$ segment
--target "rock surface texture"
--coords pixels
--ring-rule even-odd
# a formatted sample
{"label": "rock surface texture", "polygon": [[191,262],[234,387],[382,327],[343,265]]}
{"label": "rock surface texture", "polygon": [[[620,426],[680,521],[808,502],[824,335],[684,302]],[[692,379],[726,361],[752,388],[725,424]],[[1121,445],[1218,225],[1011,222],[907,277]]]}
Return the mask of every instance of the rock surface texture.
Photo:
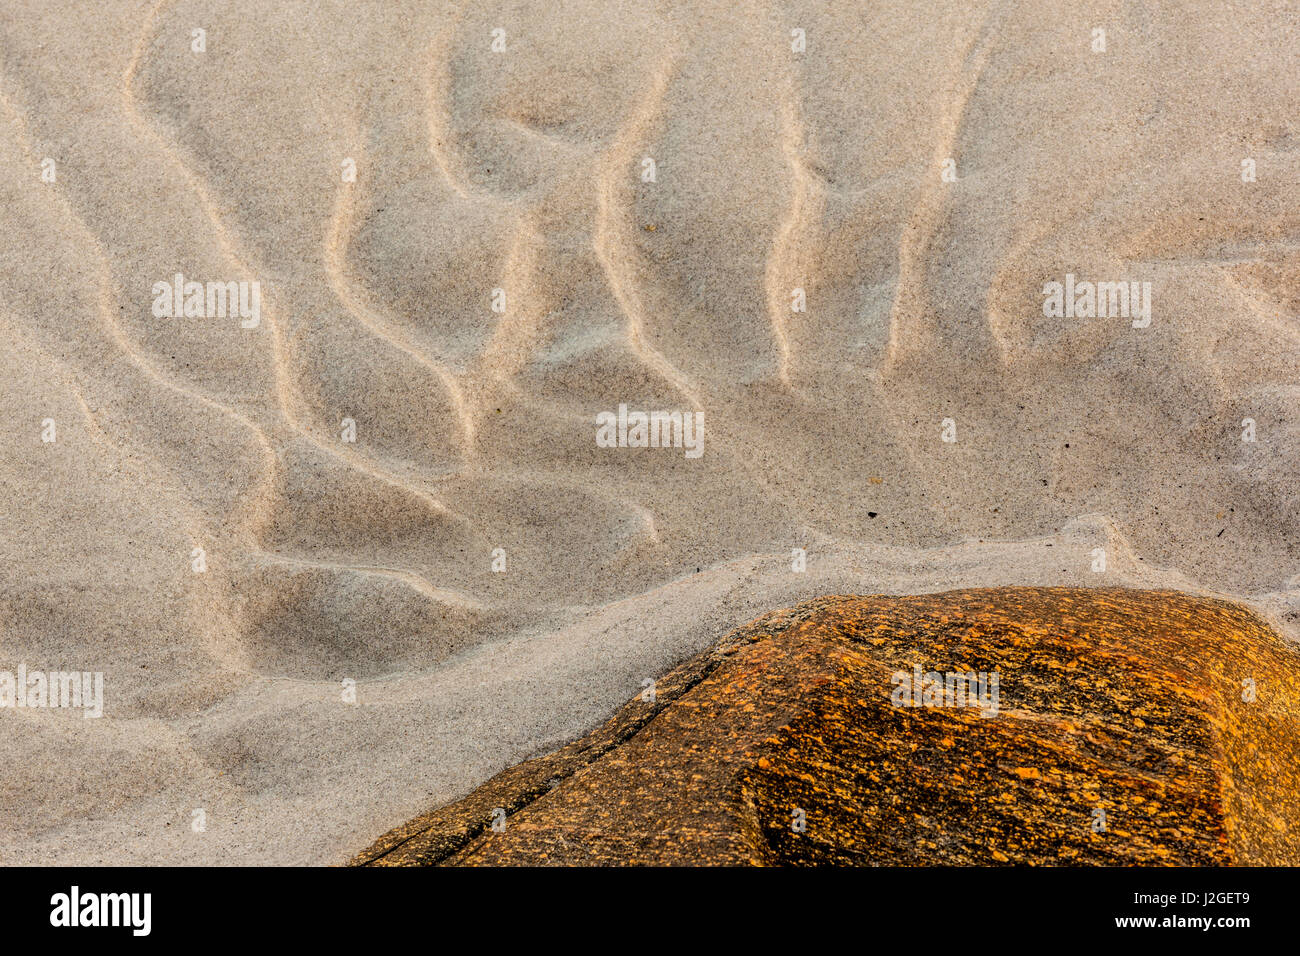
{"label": "rock surface texture", "polygon": [[[958,864],[1300,864],[1300,657],[1262,619],[1235,604],[1169,591],[1063,588],[995,588],[906,597],[827,597],[762,616],[658,680],[597,730],[558,751],[505,770],[464,798],[390,832],[352,862],[373,865]],[[997,676],[997,712],[949,697],[916,706],[906,687],[919,671]]]}

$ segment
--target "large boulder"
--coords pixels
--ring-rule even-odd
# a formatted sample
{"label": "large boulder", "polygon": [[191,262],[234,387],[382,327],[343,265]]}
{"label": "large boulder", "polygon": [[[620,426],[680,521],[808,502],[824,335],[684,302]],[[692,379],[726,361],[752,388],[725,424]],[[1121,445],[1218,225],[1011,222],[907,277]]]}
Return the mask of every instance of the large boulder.
{"label": "large boulder", "polygon": [[1300,658],[1261,618],[1236,604],[1169,591],[1009,587],[917,596],[827,597],[759,618],[658,680],[599,729],[567,747],[502,772],[465,798],[392,831],[353,862],[382,865],[647,864],[1300,864]]}

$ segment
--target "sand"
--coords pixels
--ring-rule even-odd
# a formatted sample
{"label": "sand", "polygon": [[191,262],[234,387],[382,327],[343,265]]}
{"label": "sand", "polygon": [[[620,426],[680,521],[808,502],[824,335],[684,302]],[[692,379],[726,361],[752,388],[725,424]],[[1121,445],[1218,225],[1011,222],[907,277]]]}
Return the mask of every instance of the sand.
{"label": "sand", "polygon": [[[573,2],[459,4],[4,0],[0,26],[0,405],[0,670],[102,672],[103,717],[54,708],[0,708],[0,861],[8,863],[342,863],[389,828],[597,725],[652,678],[759,613],[826,593],[910,593],[999,584],[1164,586],[1245,601],[1294,639],[1300,635],[1300,234],[1300,15],[1292,4],[1062,2],[815,4]],[[598,446],[596,417],[620,409],[703,414],[703,450]],[[1150,282],[1151,315],[1045,315],[1046,285]],[[167,315],[174,276],[202,283],[244,283],[251,314]]]}

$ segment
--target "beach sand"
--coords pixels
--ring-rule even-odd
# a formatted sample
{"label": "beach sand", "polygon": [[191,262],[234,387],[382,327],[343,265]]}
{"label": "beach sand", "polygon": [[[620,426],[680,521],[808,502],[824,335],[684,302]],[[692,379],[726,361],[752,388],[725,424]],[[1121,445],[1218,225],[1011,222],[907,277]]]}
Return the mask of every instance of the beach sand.
{"label": "beach sand", "polygon": [[[1290,2],[674,3],[125,2],[0,0],[0,405],[0,670],[102,672],[103,717],[42,707],[0,708],[0,863],[343,863],[390,828],[598,725],[653,678],[758,614],[823,594],[904,594],[1003,584],[1162,587],[1241,600],[1295,641],[1300,630],[1300,14]],[[596,417],[620,409],[702,414],[702,450],[600,446]],[[1150,283],[1150,315],[1046,315],[1047,283]],[[246,283],[248,314],[167,315],[176,274],[187,283]]]}

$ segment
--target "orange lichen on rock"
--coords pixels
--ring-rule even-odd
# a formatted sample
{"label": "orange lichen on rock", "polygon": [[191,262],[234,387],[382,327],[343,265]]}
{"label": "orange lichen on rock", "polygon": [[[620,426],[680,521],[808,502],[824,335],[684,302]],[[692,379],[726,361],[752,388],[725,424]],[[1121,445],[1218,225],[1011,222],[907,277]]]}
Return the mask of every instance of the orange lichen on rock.
{"label": "orange lichen on rock", "polygon": [[389,865],[632,864],[1300,864],[1300,659],[1261,619],[1239,605],[1167,591],[1057,588],[997,588],[903,597],[829,597],[763,616],[658,680],[654,702],[634,698],[601,728],[557,752],[510,768],[461,800],[426,815],[383,837],[353,863]]}

